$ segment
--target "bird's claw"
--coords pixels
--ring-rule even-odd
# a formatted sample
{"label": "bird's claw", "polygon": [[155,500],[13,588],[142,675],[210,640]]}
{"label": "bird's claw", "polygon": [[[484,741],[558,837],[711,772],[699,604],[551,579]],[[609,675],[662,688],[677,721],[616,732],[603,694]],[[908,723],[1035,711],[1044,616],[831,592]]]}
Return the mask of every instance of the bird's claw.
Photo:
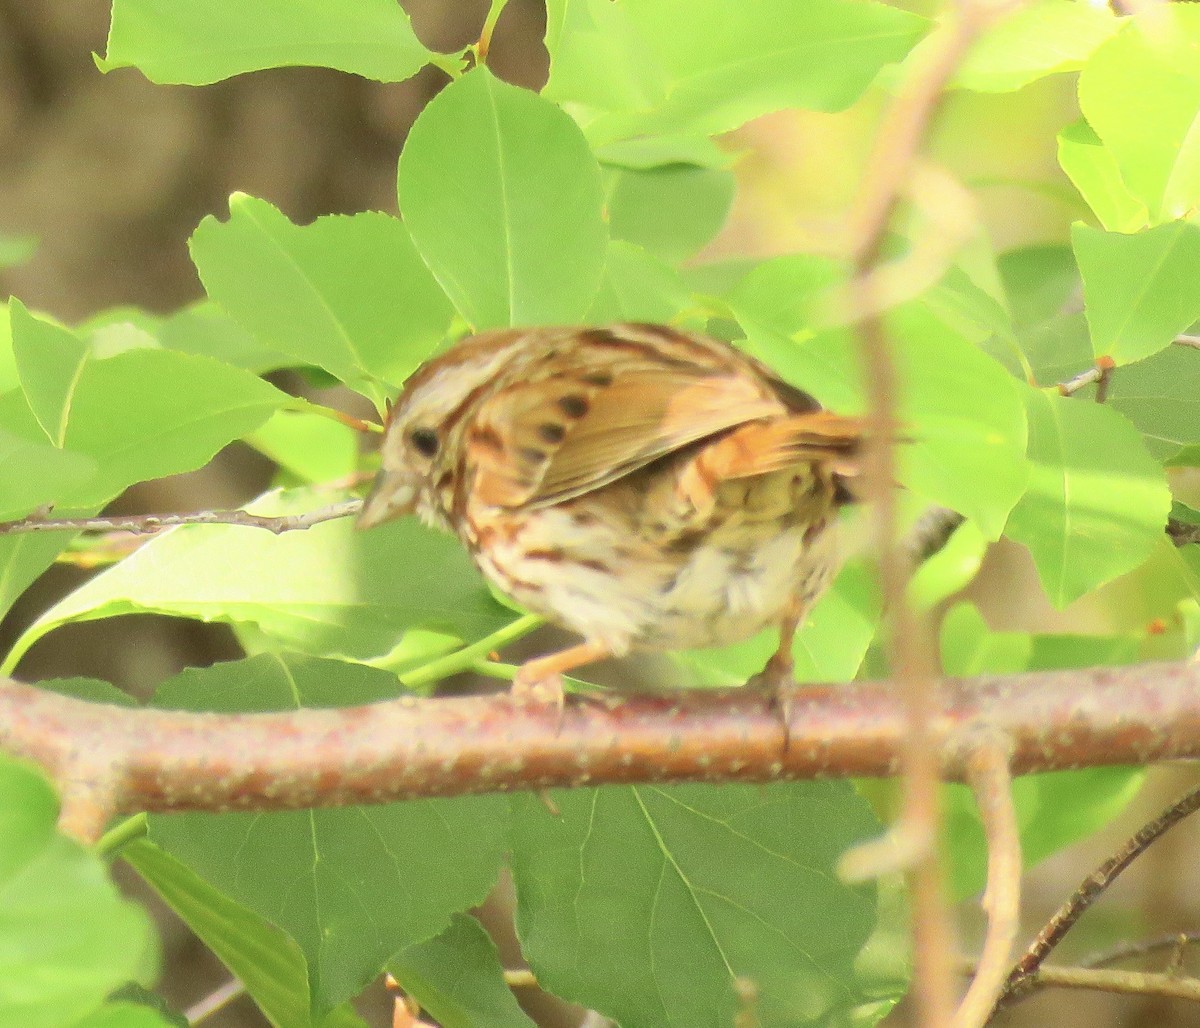
{"label": "bird's claw", "polygon": [[530,675],[525,674],[525,668],[520,668],[514,678],[510,693],[515,703],[530,707],[548,709],[556,714],[559,726],[561,728],[565,707],[565,693],[562,675],[557,673]]}

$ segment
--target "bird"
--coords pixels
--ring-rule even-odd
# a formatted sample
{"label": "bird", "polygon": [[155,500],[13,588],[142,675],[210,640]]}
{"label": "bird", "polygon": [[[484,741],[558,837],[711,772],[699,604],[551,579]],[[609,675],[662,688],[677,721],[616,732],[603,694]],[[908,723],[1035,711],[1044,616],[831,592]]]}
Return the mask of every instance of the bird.
{"label": "bird", "polygon": [[528,660],[516,671],[511,692],[520,701],[564,707],[563,673],[633,651],[664,651],[731,644],[777,624],[781,641],[758,678],[771,686],[791,682],[793,634],[840,567],[835,533],[839,507],[852,500],[864,438],[863,419],[834,413],[735,346],[701,333],[659,324],[633,322],[607,325],[492,329],[464,338],[416,369],[389,410],[380,452],[381,467],[357,520],[362,529],[414,512],[427,524],[456,534],[485,578],[521,606],[578,635],[580,642]]}

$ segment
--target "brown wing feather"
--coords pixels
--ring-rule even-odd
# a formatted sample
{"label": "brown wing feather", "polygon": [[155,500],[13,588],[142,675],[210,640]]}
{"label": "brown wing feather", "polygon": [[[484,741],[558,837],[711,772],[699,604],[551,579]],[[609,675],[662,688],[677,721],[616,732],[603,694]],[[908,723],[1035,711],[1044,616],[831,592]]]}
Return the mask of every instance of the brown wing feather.
{"label": "brown wing feather", "polygon": [[720,482],[752,477],[806,464],[822,464],[837,476],[853,477],[857,473],[864,426],[863,419],[818,411],[744,425],[705,446],[681,471],[678,482],[678,492],[687,498],[696,511],[707,511]]}
{"label": "brown wing feather", "polygon": [[653,346],[615,343],[580,346],[549,357],[527,373],[525,381],[497,389],[476,411],[468,437],[468,456],[473,472],[473,494],[482,503],[508,507],[555,502],[593,490],[685,445],[747,422],[785,414],[788,409],[769,383],[727,353],[695,346],[694,361],[681,360],[676,352],[658,359]]}
{"label": "brown wing feather", "polygon": [[853,474],[857,468],[859,452],[865,425],[863,419],[822,411],[816,413],[796,415],[743,426],[707,447],[699,456],[713,474],[722,479],[744,478],[779,470],[803,461],[823,461],[839,474]]}

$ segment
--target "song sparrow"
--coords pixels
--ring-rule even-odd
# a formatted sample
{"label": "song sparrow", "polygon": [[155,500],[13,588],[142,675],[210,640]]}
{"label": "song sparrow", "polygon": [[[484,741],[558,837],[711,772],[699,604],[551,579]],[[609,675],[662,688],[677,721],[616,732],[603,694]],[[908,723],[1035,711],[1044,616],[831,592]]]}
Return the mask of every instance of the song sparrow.
{"label": "song sparrow", "polygon": [[514,693],[562,705],[562,672],[631,649],[663,650],[728,644],[777,622],[782,641],[763,674],[777,682],[790,675],[792,635],[837,568],[832,527],[857,463],[862,421],[824,411],[812,397],[786,384],[763,365],[721,341],[655,324],[620,324],[604,328],[537,328],[488,331],[464,340],[414,373],[392,409],[382,447],[382,468],[358,521],[363,528],[409,512],[458,535],[485,576],[523,606],[582,636],[581,644],[525,662],[515,678]]}

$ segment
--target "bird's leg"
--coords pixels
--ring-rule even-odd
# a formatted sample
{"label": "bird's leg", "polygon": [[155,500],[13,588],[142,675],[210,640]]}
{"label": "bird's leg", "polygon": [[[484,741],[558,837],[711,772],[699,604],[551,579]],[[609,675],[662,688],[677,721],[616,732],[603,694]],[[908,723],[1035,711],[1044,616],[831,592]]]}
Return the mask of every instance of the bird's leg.
{"label": "bird's leg", "polygon": [[594,641],[585,641],[572,647],[526,661],[519,668],[513,681],[512,694],[517,701],[537,705],[554,707],[561,716],[565,701],[562,675],[565,672],[610,656],[610,650],[601,643]]}
{"label": "bird's leg", "polygon": [[746,684],[766,689],[780,718],[784,735],[784,753],[790,748],[790,722],[791,710],[790,687],[794,685],[794,667],[793,646],[795,635],[806,612],[805,604],[798,598],[794,598],[787,607],[780,622],[780,637],[778,646],[761,671]]}

